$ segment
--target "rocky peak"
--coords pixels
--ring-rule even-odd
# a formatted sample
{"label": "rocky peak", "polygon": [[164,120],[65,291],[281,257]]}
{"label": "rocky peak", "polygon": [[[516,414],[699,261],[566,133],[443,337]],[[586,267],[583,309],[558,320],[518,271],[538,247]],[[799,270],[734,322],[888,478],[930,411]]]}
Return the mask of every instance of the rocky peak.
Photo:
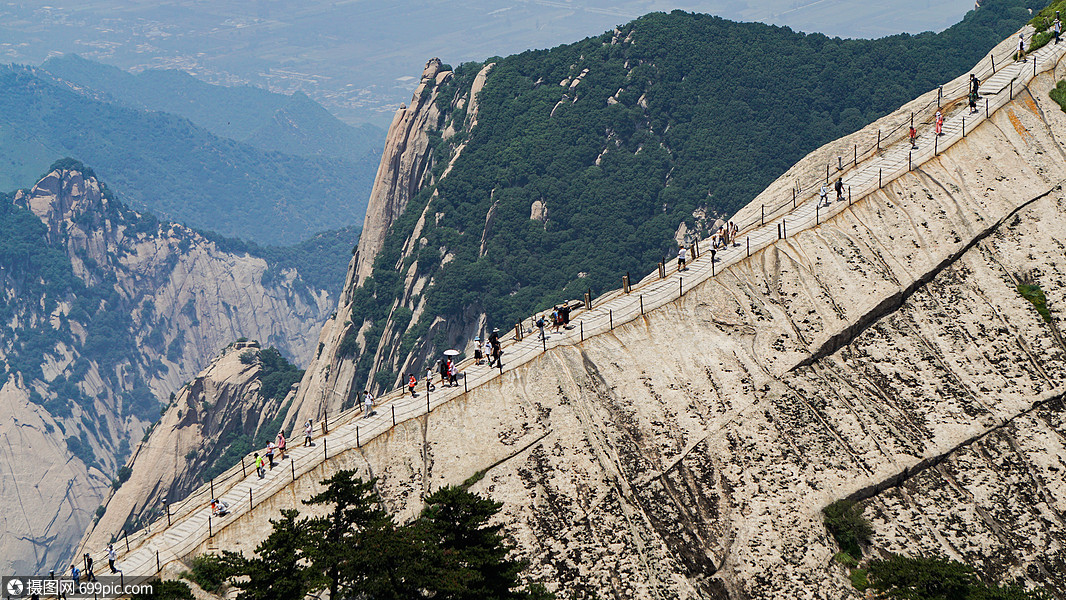
{"label": "rocky peak", "polygon": [[53,243],[63,239],[65,233],[86,215],[103,215],[108,211],[110,201],[102,186],[91,171],[83,168],[67,168],[59,167],[53,169],[28,191],[19,190],[16,194],[13,202],[32,211],[48,227],[48,242]]}

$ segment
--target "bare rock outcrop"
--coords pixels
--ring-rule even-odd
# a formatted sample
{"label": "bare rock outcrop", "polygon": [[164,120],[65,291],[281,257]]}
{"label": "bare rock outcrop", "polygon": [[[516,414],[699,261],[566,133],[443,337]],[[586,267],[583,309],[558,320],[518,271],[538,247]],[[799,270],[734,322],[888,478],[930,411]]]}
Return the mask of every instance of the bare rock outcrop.
{"label": "bare rock outcrop", "polygon": [[105,510],[85,539],[84,547],[96,550],[105,547],[115,531],[132,531],[162,514],[166,503],[179,503],[215,473],[230,467],[229,461],[241,459],[240,450],[251,450],[258,434],[273,441],[277,429],[267,429],[281,410],[281,399],[264,399],[260,393],[262,366],[257,357],[261,350],[256,342],[239,343],[228,347],[188,384],[183,387],[145,440],[137,446],[130,461],[131,471],[128,480],[106,500]]}
{"label": "bare rock outcrop", "polygon": [[385,235],[395,219],[401,215],[408,202],[420,189],[430,167],[431,158],[428,133],[436,129],[439,112],[436,106],[437,87],[450,77],[450,71],[441,71],[442,63],[438,57],[427,61],[419,84],[414,93],[410,106],[401,106],[395,113],[387,134],[381,159],[370,197],[367,212],[355,257],[355,284],[359,283],[371,273],[373,262],[384,241]]}

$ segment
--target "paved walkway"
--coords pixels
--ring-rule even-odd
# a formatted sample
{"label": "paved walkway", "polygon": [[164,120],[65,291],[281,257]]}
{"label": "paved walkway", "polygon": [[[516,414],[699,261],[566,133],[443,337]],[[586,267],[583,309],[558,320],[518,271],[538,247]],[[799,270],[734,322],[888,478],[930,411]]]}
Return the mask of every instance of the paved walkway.
{"label": "paved walkway", "polygon": [[[684,273],[677,273],[675,260],[666,266],[667,276],[661,279],[656,271],[634,285],[629,295],[617,290],[597,299],[593,310],[573,313],[572,329],[549,335],[543,342],[534,334],[515,342],[513,331],[504,338],[504,369],[491,369],[467,359],[461,366],[465,377],[461,386],[449,388],[438,385],[428,396],[422,381],[417,398],[398,390],[382,397],[371,418],[362,419],[357,407],[332,418],[327,435],[319,435],[312,447],[293,446],[287,458],[260,480],[247,460],[245,470],[236,466],[204,486],[170,509],[170,527],[166,515],[128,538],[118,537],[119,565],[126,573],[142,575],[156,572],[158,567],[181,559],[240,514],[273,495],[329,458],[360,446],[399,423],[424,415],[427,411],[538,357],[547,349],[580,343],[583,339],[600,334],[673,301],[686,291],[750,255],[778,241],[778,226],[783,224],[785,236],[805,230],[846,209],[850,202],[836,202],[831,190],[829,206],[819,205],[818,184],[798,195],[794,209],[790,203],[771,219],[743,225],[734,245],[718,252],[714,265],[704,253]],[[930,126],[922,127],[917,150],[911,150],[908,141],[896,131],[882,145],[882,149],[842,172],[853,202],[858,200],[908,171],[908,158],[914,167],[924,163],[959,140],[986,119],[985,107],[990,115],[1010,101],[1011,89],[1018,92],[1034,75],[1032,55],[1027,63],[1011,63],[1004,58],[995,73],[983,80],[980,112],[971,116],[966,106],[945,116],[944,135],[936,139]],[[1066,44],[1046,46],[1035,53],[1039,72],[1052,67],[1066,50]],[[954,83],[950,93],[945,90],[942,105],[953,106],[968,95],[967,83]],[[213,492],[230,506],[231,516],[211,518],[208,506]],[[302,440],[302,432],[294,432],[293,440]]]}

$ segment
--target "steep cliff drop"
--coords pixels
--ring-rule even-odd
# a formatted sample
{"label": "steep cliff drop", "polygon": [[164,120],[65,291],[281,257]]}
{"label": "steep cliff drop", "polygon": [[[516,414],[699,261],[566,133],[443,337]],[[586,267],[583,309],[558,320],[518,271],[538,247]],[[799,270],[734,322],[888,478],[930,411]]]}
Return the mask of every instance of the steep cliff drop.
{"label": "steep cliff drop", "polygon": [[220,348],[244,335],[266,340],[302,364],[312,356],[315,330],[326,319],[333,301],[327,293],[304,284],[294,270],[271,274],[266,260],[243,253],[228,252],[192,229],[138,214],[117,202],[85,166],[64,161],[31,189],[17,192],[3,208],[6,240],[0,262],[0,307],[5,333],[0,338],[0,362],[4,420],[0,421],[0,454],[5,474],[0,480],[0,506],[21,508],[0,513],[0,564],[7,572],[32,573],[57,568],[87,527],[130,452],[132,444],[159,415],[160,401],[207,364]]}

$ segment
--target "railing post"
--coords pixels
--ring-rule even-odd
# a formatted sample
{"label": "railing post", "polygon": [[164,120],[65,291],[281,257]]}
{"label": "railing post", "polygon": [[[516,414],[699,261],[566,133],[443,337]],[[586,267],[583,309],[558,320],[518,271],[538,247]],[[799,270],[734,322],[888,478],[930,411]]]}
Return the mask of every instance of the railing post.
{"label": "railing post", "polygon": [[583,343],[584,336],[583,335],[583,321],[579,322],[580,339]]}
{"label": "railing post", "polygon": [[127,552],[129,552],[130,548],[129,549],[128,535],[127,531],[123,529],[123,535],[126,547]]}
{"label": "railing post", "polygon": [[986,119],[989,118],[989,102],[987,96],[986,99],[985,105],[986,111]]}
{"label": "railing post", "polygon": [[848,198],[849,206],[853,205],[852,204],[852,188],[849,184],[848,191]]}
{"label": "railing post", "polygon": [[820,203],[816,204],[816,226],[819,225],[820,221],[819,215],[820,209]]}
{"label": "railing post", "polygon": [[940,136],[935,136],[934,139],[934,157],[938,155],[938,137]]}
{"label": "railing post", "polygon": [[963,117],[962,120],[962,136],[964,139],[966,135],[965,124],[965,117]]}
{"label": "railing post", "polygon": [[943,86],[942,85],[938,87],[938,108],[940,108],[941,107],[942,99]]}
{"label": "railing post", "polygon": [[327,460],[328,456],[327,449],[327,440],[325,436],[323,436],[323,460]]}
{"label": "railing post", "polygon": [[684,295],[683,294],[683,278],[679,276],[679,297]]}
{"label": "railing post", "polygon": [[853,160],[853,164],[857,166],[857,143],[853,148],[853,155],[854,153]]}
{"label": "railing post", "polygon": [[[169,528],[171,525],[171,517],[169,509],[169,503],[165,501],[164,500],[164,505],[167,518],[168,526]],[[212,496],[213,498],[213,493]]]}
{"label": "railing post", "polygon": [[242,477],[246,477],[245,461],[245,457],[242,456],[241,462],[242,470]]}
{"label": "railing post", "polygon": [[542,349],[545,353],[546,351],[546,336],[542,336],[541,338],[542,342]]}
{"label": "railing post", "polygon": [[878,189],[881,189],[882,187],[882,170],[883,169],[879,168],[879,184]]}
{"label": "railing post", "polygon": [[746,236],[747,256],[750,257],[750,236]]}
{"label": "railing post", "polygon": [[592,306],[591,296],[591,292],[590,290],[584,294],[584,301],[586,310],[591,310]]}
{"label": "railing post", "polygon": [[779,239],[779,241],[782,237],[781,232],[781,223],[777,224],[777,239]]}
{"label": "railing post", "polygon": [[995,55],[991,56],[992,70],[993,76],[996,72],[996,68],[995,63],[994,56]]}
{"label": "railing post", "polygon": [[876,147],[878,152],[880,151],[881,133],[880,128],[877,133],[878,134],[877,141],[877,145]]}
{"label": "railing post", "polygon": [[290,459],[290,463],[292,475],[293,482],[295,482],[295,471],[294,460],[291,456]]}
{"label": "railing post", "polygon": [[159,551],[157,549],[156,553],[157,573],[161,571],[160,559],[159,555]]}
{"label": "railing post", "polygon": [[254,507],[253,494],[251,486],[249,489],[249,495],[250,509],[251,511]]}
{"label": "railing post", "polygon": [[211,516],[210,514],[208,517],[209,534],[209,538],[213,538],[213,532]]}
{"label": "railing post", "polygon": [[830,174],[830,167],[827,163],[826,168],[826,177],[825,181],[828,185]]}
{"label": "railing post", "polygon": [[357,425],[356,427],[357,447],[358,448],[362,447],[361,446],[359,431],[359,427]]}
{"label": "railing post", "polygon": [[[429,382],[427,378],[427,391],[426,395],[427,407],[427,414],[431,411],[430,405],[430,397]],[[442,379],[442,388],[444,384],[443,378]],[[502,371],[502,366],[501,368],[501,373]]]}
{"label": "railing post", "polygon": [[640,305],[641,316],[642,315],[644,314],[643,300],[643,296],[641,294],[639,297]]}
{"label": "railing post", "polygon": [[214,484],[214,480],[213,477],[210,483],[210,490],[211,498],[213,499],[215,498],[214,487],[213,482]]}
{"label": "railing post", "polygon": [[761,205],[761,220],[760,225],[763,225],[765,220],[765,204]]}
{"label": "railing post", "polygon": [[1010,84],[1009,98],[1012,99],[1013,99],[1013,79],[1011,79]]}
{"label": "railing post", "polygon": [[393,428],[394,427],[396,426],[395,409],[395,405],[392,405],[391,407]]}
{"label": "railing post", "polygon": [[785,219],[783,217],[781,225],[782,231],[782,237],[783,239],[787,239],[787,227]]}
{"label": "railing post", "polygon": [[792,190],[792,194],[793,208],[796,208],[796,196],[797,196],[795,187]]}
{"label": "railing post", "polygon": [[610,329],[613,330],[613,309],[609,309],[609,317]]}
{"label": "railing post", "polygon": [[909,151],[908,156],[908,171],[912,171],[912,159],[913,151]]}

